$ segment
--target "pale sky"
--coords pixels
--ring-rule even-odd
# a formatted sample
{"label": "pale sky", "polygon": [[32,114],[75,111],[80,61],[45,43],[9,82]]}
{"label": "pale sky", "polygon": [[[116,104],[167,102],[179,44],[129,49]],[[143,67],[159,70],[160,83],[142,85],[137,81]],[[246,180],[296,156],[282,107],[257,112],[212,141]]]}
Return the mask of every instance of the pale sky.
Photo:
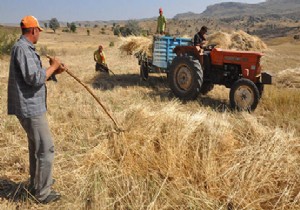
{"label": "pale sky", "polygon": [[75,21],[90,21],[101,20],[105,21],[110,20],[124,20],[149,18],[158,16],[158,10],[161,6],[164,11],[164,15],[168,18],[173,18],[176,14],[188,12],[201,13],[205,10],[207,6],[217,3],[226,2],[260,3],[266,0],[46,0],[0,0],[0,23],[19,23],[23,16],[32,15],[41,20],[48,20],[55,17],[60,21],[70,22]]}

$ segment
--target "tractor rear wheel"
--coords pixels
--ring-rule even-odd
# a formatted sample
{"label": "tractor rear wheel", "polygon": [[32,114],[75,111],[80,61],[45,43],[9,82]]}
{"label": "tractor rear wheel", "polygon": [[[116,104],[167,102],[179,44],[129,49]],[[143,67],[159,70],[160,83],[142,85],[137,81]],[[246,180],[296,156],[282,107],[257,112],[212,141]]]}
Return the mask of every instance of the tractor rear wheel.
{"label": "tractor rear wheel", "polygon": [[173,59],[173,61],[169,69],[168,80],[171,89],[175,95],[177,97],[183,100],[191,100],[196,99],[200,92],[203,81],[203,72],[199,60],[191,56],[178,56]]}
{"label": "tractor rear wheel", "polygon": [[238,79],[233,85],[230,90],[230,104],[232,108],[237,110],[240,111],[248,111],[250,112],[255,110],[258,104],[260,97],[259,91],[257,87],[251,80],[245,79]]}

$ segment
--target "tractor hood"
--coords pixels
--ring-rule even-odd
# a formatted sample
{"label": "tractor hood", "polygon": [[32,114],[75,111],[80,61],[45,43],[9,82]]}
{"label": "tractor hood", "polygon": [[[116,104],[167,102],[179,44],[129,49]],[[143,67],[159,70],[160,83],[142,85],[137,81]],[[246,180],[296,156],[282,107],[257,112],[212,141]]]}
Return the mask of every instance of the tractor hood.
{"label": "tractor hood", "polygon": [[254,63],[256,64],[259,59],[263,56],[263,54],[259,52],[249,51],[238,51],[228,50],[224,50],[220,48],[214,48],[211,53],[212,63],[215,65],[222,65],[225,63],[234,63],[238,64],[243,63]]}

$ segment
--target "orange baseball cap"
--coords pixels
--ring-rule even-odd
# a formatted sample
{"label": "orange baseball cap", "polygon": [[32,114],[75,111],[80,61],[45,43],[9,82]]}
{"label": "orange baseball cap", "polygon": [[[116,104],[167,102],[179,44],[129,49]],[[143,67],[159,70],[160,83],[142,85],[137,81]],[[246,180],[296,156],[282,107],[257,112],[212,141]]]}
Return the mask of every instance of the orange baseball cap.
{"label": "orange baseball cap", "polygon": [[21,28],[33,28],[37,27],[40,31],[44,31],[43,30],[40,26],[37,19],[33,16],[25,16],[21,21]]}

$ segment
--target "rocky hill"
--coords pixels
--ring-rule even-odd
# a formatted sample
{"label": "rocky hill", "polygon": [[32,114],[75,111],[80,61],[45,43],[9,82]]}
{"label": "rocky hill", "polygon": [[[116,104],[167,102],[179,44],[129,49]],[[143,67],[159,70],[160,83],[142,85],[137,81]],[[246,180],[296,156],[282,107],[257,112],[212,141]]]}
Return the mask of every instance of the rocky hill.
{"label": "rocky hill", "polygon": [[203,17],[224,18],[234,17],[241,16],[255,16],[260,15],[258,16],[278,15],[290,18],[294,20],[300,20],[300,0],[267,0],[266,2],[255,4],[251,4],[235,2],[228,2],[215,4],[207,7],[207,8],[204,12],[200,14],[192,13],[191,12],[187,13],[179,14],[174,17],[176,19],[191,19]]}

